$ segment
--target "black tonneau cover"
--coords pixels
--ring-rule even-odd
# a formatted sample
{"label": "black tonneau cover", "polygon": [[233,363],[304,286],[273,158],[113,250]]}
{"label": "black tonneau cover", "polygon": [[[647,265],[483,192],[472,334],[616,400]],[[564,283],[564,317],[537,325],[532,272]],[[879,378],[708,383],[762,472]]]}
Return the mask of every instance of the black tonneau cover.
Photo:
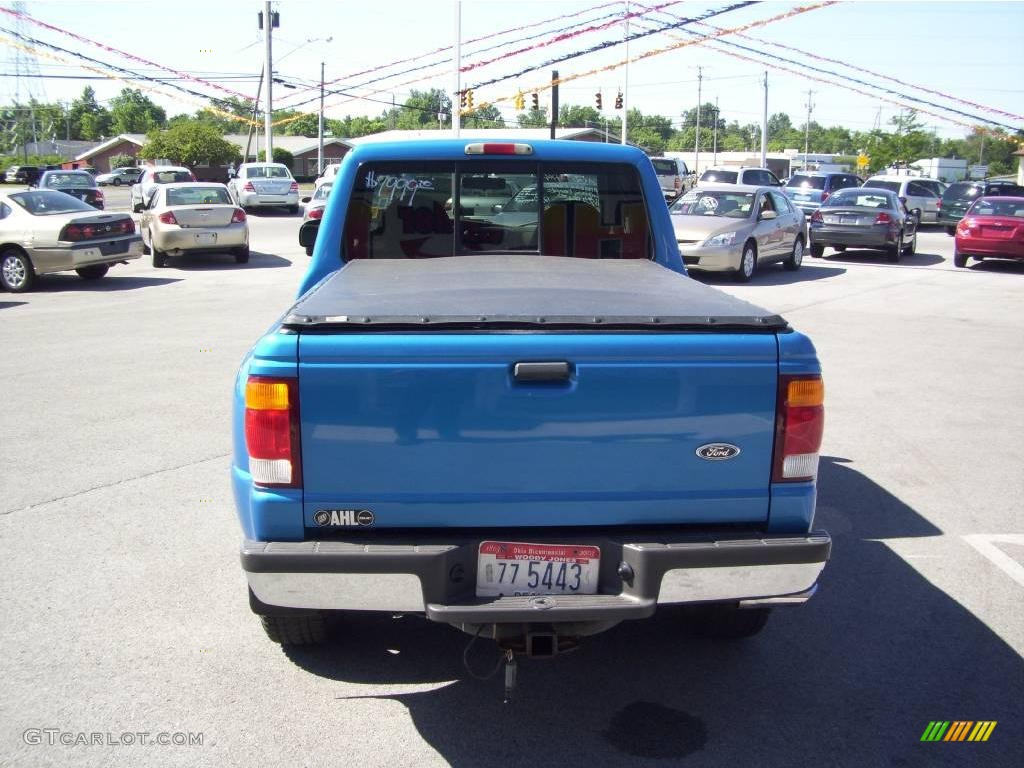
{"label": "black tonneau cover", "polygon": [[360,331],[402,329],[565,329],[580,330],[679,329],[766,331],[773,332],[789,329],[785,319],[649,261],[617,259],[601,260],[525,255],[490,255],[419,259],[353,260],[294,305],[284,320],[284,327],[305,330]]}

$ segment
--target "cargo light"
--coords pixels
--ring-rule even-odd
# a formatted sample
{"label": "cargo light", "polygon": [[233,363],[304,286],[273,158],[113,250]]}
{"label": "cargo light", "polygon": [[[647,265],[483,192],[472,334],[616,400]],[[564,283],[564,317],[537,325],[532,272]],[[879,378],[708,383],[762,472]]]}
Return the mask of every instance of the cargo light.
{"label": "cargo light", "polygon": [[245,433],[250,473],[255,484],[268,487],[301,487],[301,479],[297,379],[261,376],[249,376],[246,383],[245,398]]}
{"label": "cargo light", "polygon": [[531,145],[523,143],[474,143],[465,145],[465,154],[470,155],[529,155],[533,154],[533,149]]}
{"label": "cargo light", "polygon": [[820,375],[782,375],[780,379],[776,425],[775,447],[773,461],[772,482],[800,482],[811,481],[816,478],[824,424],[824,386]]}

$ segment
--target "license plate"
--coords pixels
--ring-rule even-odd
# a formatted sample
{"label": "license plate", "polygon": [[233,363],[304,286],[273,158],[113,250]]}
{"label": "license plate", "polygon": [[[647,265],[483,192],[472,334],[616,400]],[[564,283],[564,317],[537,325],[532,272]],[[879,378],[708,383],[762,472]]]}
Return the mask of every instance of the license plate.
{"label": "license plate", "polygon": [[564,545],[485,541],[479,545],[476,596],[484,597],[565,594],[595,594],[598,587],[600,548],[588,545]]}
{"label": "license plate", "polygon": [[128,241],[101,243],[99,247],[100,251],[103,256],[108,256],[122,253],[128,250]]}
{"label": "license plate", "polygon": [[211,246],[216,245],[217,239],[216,233],[197,233],[195,236],[196,244],[199,246]]}
{"label": "license plate", "polygon": [[841,224],[857,224],[858,220],[858,216],[843,216],[839,218]]}

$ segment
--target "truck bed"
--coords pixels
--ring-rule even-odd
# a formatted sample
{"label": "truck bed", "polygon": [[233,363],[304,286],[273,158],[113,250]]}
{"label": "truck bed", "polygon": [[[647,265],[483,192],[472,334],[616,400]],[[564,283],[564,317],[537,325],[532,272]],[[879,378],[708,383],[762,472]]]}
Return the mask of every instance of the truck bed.
{"label": "truck bed", "polygon": [[353,260],[292,306],[282,325],[295,330],[359,331],[394,329],[500,330],[509,328],[595,330],[735,330],[773,333],[789,329],[784,318],[704,285],[650,261],[615,259],[604,260],[508,255],[451,257],[434,259]]}

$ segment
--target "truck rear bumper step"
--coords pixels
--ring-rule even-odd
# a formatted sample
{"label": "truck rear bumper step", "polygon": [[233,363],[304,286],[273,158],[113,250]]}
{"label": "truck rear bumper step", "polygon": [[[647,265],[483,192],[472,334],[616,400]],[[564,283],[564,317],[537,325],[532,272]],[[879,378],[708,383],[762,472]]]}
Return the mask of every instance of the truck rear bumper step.
{"label": "truck rear bumper step", "polygon": [[[489,537],[485,533],[444,543],[418,544],[408,542],[409,532],[402,533],[402,541],[385,540],[373,543],[346,541],[266,542],[244,541],[240,559],[254,595],[266,606],[323,610],[384,610],[394,612],[425,612],[429,619],[447,623],[568,622],[642,618],[653,613],[657,605],[734,601],[744,606],[802,604],[813,594],[819,575],[829,557],[831,541],[826,532],[814,532],[804,537],[752,537],[711,540],[679,534],[652,541],[649,531],[620,531],[618,536],[564,533],[548,537],[548,543],[592,544],[601,548],[600,594],[477,598],[474,592],[478,544]],[[503,539],[516,539],[514,532],[502,531]]]}

